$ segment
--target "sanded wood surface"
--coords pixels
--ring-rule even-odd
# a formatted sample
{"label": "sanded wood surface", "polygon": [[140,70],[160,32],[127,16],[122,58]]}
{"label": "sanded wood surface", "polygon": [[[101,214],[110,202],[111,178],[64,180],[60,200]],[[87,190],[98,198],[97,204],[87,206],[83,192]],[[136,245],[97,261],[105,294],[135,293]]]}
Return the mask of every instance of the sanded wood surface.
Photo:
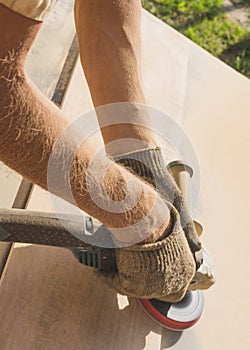
{"label": "sanded wood surface", "polygon": [[[249,81],[220,62],[167,26],[144,12],[143,19],[143,80],[148,104],[158,108],[175,118],[184,127],[191,139],[200,161],[201,175],[201,193],[200,206],[196,214],[205,227],[203,240],[213,254],[217,272],[217,284],[206,295],[206,306],[201,320],[197,326],[183,333],[176,333],[163,329],[144,314],[135,299],[121,296],[110,290],[99,280],[92,270],[77,263],[71,253],[64,249],[22,245],[16,245],[0,285],[0,350],[45,349],[53,350],[62,349],[113,349],[149,350],[168,349],[182,350],[190,349],[195,350],[248,349],[250,345],[248,333],[250,308],[248,300],[250,288],[247,258],[249,244],[248,225],[249,210],[248,199],[250,187],[248,177],[249,163],[249,135],[250,85]],[[90,96],[78,61],[63,107],[65,115],[70,120],[91,108]],[[47,193],[36,187],[29,203],[29,210],[52,210]],[[235,167],[240,164],[244,164],[244,169]]]}
{"label": "sanded wood surface", "polygon": [[[118,303],[116,293],[111,291],[97,278],[93,275],[93,271],[80,265],[72,256],[70,252],[62,249],[27,246],[17,246],[14,251],[5,274],[3,283],[0,289],[1,307],[1,349],[63,349],[67,350],[84,349],[159,349],[161,341],[161,328],[149,319],[138,306],[136,300],[129,300],[125,297],[120,296]],[[10,289],[14,288],[15,292],[10,294]]]}

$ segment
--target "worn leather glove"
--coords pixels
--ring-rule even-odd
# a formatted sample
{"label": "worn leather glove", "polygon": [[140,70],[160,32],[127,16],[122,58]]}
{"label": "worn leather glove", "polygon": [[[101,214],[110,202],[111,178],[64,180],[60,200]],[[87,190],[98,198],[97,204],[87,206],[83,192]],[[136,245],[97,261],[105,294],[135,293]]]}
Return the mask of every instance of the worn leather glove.
{"label": "worn leather glove", "polygon": [[[192,279],[195,273],[195,263],[190,249],[181,226],[178,212],[172,205],[168,204],[171,216],[171,223],[168,229],[167,237],[154,243],[141,244],[115,249],[115,256],[117,269],[111,273],[109,272],[98,272],[98,276],[102,276],[103,281],[120,293],[129,296],[148,299],[155,298],[172,302],[178,302],[183,298]],[[102,226],[97,234],[103,234],[104,227]]]}

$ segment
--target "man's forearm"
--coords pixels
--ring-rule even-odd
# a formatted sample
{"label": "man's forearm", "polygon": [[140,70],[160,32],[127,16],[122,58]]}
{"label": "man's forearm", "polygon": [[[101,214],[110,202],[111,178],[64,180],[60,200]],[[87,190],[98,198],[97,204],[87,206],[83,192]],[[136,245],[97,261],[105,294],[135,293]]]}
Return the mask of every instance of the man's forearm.
{"label": "man's forearm", "polygon": [[[141,0],[118,0],[114,1],[86,0],[75,0],[75,15],[80,51],[81,60],[90,90],[93,102],[96,107],[107,104],[124,102],[133,104],[136,103],[145,103],[145,98],[143,92],[141,78]],[[156,146],[151,130],[139,125],[142,119],[147,126],[147,115],[143,114],[135,105],[124,118],[123,123],[113,123],[107,127],[102,127],[107,121],[101,110],[97,115],[108,154],[117,154],[135,150],[136,149]],[[116,107],[117,114],[125,114],[121,104],[119,113],[119,107]],[[124,144],[119,141],[128,137],[130,141]],[[111,146],[111,141],[119,140]]]}
{"label": "man's forearm", "polygon": [[141,0],[118,0],[114,1],[86,0],[85,1],[75,0],[75,17],[80,49],[81,60],[87,80],[90,86],[92,98],[95,106],[118,102],[144,102],[144,96],[142,90],[140,72],[140,36]]}

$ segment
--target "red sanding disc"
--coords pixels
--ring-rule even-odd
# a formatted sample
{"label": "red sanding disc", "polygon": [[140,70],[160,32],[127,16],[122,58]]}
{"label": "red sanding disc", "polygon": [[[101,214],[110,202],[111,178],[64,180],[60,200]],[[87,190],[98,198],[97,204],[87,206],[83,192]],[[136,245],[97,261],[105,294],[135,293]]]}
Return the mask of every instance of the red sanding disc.
{"label": "red sanding disc", "polygon": [[201,316],[204,306],[204,296],[202,291],[193,291],[187,293],[183,300],[177,303],[171,303],[162,301],[155,299],[140,299],[139,301],[143,308],[149,315],[152,318],[156,321],[162,326],[176,331],[180,331],[191,327],[198,322]]}

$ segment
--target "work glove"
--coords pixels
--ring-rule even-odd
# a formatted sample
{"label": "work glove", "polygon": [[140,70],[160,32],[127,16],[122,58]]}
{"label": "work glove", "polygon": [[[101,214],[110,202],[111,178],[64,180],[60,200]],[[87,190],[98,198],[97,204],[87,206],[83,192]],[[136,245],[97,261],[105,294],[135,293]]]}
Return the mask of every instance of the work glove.
{"label": "work glove", "polygon": [[129,170],[143,179],[148,183],[154,186],[158,193],[175,207],[180,215],[180,221],[190,248],[194,256],[196,252],[200,251],[201,245],[199,238],[195,229],[193,221],[188,212],[183,195],[174,180],[172,176],[165,166],[160,148],[156,147],[155,149],[149,149],[131,152],[114,157],[114,160],[118,163],[124,165]]}
{"label": "work glove", "polygon": [[184,198],[180,190],[176,184],[172,176],[164,164],[161,148],[157,147],[154,149],[149,149],[132,152],[114,157],[115,161],[125,166],[129,170],[143,179],[150,184],[154,186],[159,193],[176,208],[180,216],[180,222],[189,246],[196,264],[196,273],[188,289],[190,290],[207,289],[211,287],[215,282],[214,276],[210,269],[203,265],[202,255],[204,255],[204,247],[201,246],[201,243],[196,231],[192,218],[190,216],[186,206]]}
{"label": "work glove", "polygon": [[[99,271],[98,275],[102,277],[103,281],[120,293],[129,296],[145,299],[155,298],[171,302],[178,302],[183,298],[192,279],[195,273],[195,263],[190,249],[181,226],[178,212],[172,205],[168,204],[170,211],[171,223],[166,237],[154,243],[140,244],[115,249],[116,270],[109,272]],[[107,229],[103,226],[95,233],[98,235],[103,235]]]}

